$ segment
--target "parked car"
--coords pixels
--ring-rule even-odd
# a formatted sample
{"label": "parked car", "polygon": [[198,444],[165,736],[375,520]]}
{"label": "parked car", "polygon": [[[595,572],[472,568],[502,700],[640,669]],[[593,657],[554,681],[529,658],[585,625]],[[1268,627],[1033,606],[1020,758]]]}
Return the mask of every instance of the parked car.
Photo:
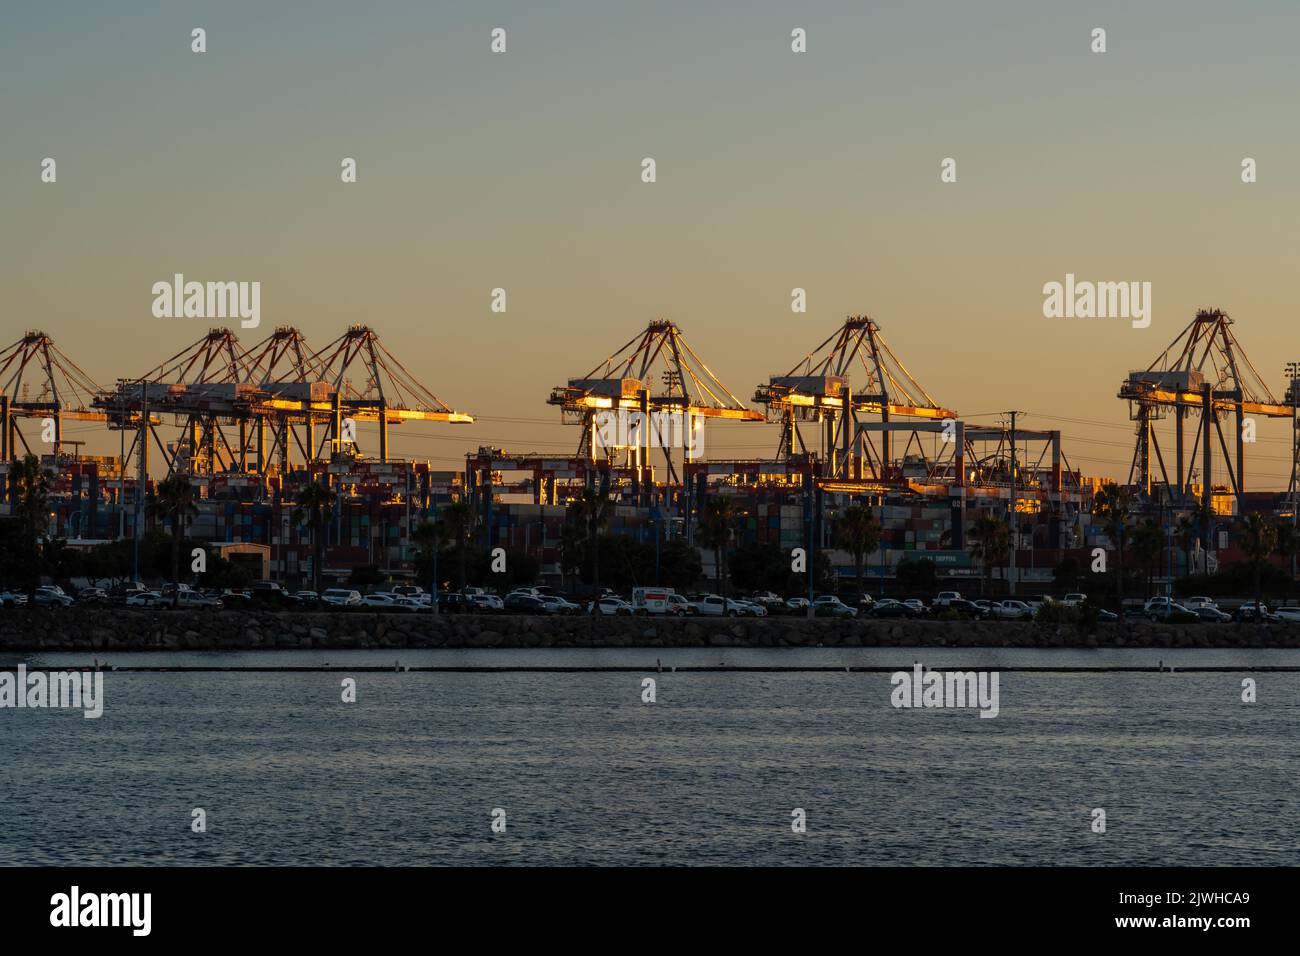
{"label": "parked car", "polygon": [[337,607],[354,607],[362,605],[362,596],[358,590],[344,588],[332,588],[324,591],[321,596],[321,601],[325,604]]}
{"label": "parked car", "polygon": [[803,597],[792,597],[785,600],[785,605],[788,610],[792,612],[806,612],[810,605],[809,599]]}
{"label": "parked car", "polygon": [[588,613],[594,612],[605,616],[630,616],[635,612],[631,604],[615,596],[604,596],[595,603],[595,607],[589,602],[586,608]]}
{"label": "parked car", "polygon": [[505,611],[505,603],[502,598],[494,594],[483,593],[479,594],[467,595],[469,606],[471,610],[477,613],[493,613]]}
{"label": "parked car", "polygon": [[219,599],[224,607],[239,608],[245,608],[251,605],[252,599],[251,593],[247,590],[239,589],[225,589],[219,594]]}
{"label": "parked car", "polygon": [[34,598],[36,606],[55,608],[63,608],[71,606],[74,602],[72,598],[65,593],[57,586],[42,586],[35,590]]}
{"label": "parked car", "polygon": [[635,612],[640,615],[659,615],[671,613],[672,609],[668,599],[673,589],[657,587],[637,587],[633,589],[631,603]]}
{"label": "parked car", "polygon": [[770,612],[781,609],[784,602],[779,596],[769,591],[763,591],[750,595],[749,602],[763,607]]}
{"label": "parked car", "polygon": [[857,616],[857,610],[845,604],[836,595],[819,595],[813,603],[814,612],[816,616],[844,617],[853,618]]}
{"label": "parked car", "polygon": [[876,602],[871,612],[873,617],[882,618],[913,618],[917,616],[917,612],[912,607],[898,600],[886,598]]}
{"label": "parked car", "polygon": [[413,598],[417,598],[424,593],[423,589],[415,585],[398,584],[393,586],[389,589],[389,593],[398,596]]}
{"label": "parked car", "polygon": [[157,591],[144,591],[130,594],[126,599],[125,604],[129,607],[158,608],[167,606],[170,602]]}
{"label": "parked car", "polygon": [[1201,618],[1178,603],[1171,602],[1164,604],[1156,604],[1147,611],[1147,618],[1153,622],[1174,623],[1186,623],[1199,622]]}
{"label": "parked car", "polygon": [[546,611],[553,614],[568,615],[581,613],[581,606],[555,594],[544,594],[539,598],[542,602]]}
{"label": "parked car", "polygon": [[1103,608],[1099,608],[1097,612],[1097,620],[1100,622],[1110,623],[1119,621],[1119,615],[1114,612],[1107,610]]}
{"label": "parked car", "polygon": [[[211,609],[221,607],[223,602],[198,591],[189,590],[179,592],[175,597],[175,607],[187,609]],[[173,597],[163,594],[163,601],[165,606],[173,606]]]}
{"label": "parked car", "polygon": [[1300,606],[1284,606],[1276,609],[1273,613],[1271,620],[1280,623],[1300,623]]}
{"label": "parked car", "polygon": [[1257,607],[1255,602],[1251,601],[1243,604],[1238,608],[1234,617],[1237,621],[1244,622],[1254,622],[1259,619],[1268,620],[1270,615],[1270,610],[1266,604],[1260,603]]}
{"label": "parked car", "polygon": [[0,592],[0,603],[6,608],[24,607],[27,603],[27,597],[25,593],[18,592],[5,589]]}
{"label": "parked car", "polygon": [[304,606],[315,606],[319,604],[321,600],[320,594],[312,590],[300,590],[291,595],[291,598],[294,602]]}
{"label": "parked car", "polygon": [[1197,615],[1200,620],[1213,623],[1223,623],[1232,621],[1232,616],[1214,606],[1205,604],[1201,604],[1193,607],[1188,607],[1188,610]]}
{"label": "parked car", "polygon": [[517,591],[506,595],[503,603],[505,611],[513,613],[538,614],[548,613],[546,604],[541,597]]}
{"label": "parked car", "polygon": [[950,600],[944,607],[938,609],[939,613],[952,612],[964,618],[975,619],[981,619],[988,616],[988,611],[971,601],[959,598]]}
{"label": "parked car", "polygon": [[1192,596],[1180,602],[1185,608],[1194,611],[1201,607],[1218,608],[1216,600],[1206,596]]}
{"label": "parked car", "polygon": [[940,591],[933,600],[931,606],[935,608],[946,608],[951,602],[963,600],[962,595],[957,591]]}
{"label": "parked car", "polygon": [[700,597],[694,604],[698,614],[705,616],[725,616],[730,617],[753,616],[759,616],[759,609],[757,605],[753,605],[731,598],[725,600],[718,595],[708,594]]}
{"label": "parked car", "polygon": [[1065,607],[1076,607],[1087,603],[1087,595],[1080,592],[1072,592],[1065,595],[1061,602]]}
{"label": "parked car", "polygon": [[902,603],[912,608],[919,617],[929,613],[929,609],[924,602],[916,598],[904,599]]}
{"label": "parked car", "polygon": [[1034,612],[1030,605],[1023,601],[1012,599],[1007,599],[990,606],[990,617],[1000,620],[1023,620],[1032,619]]}
{"label": "parked car", "polygon": [[468,613],[477,611],[472,596],[457,592],[440,592],[437,599],[439,613]]}
{"label": "parked car", "polygon": [[1154,609],[1162,607],[1168,607],[1174,603],[1170,597],[1164,596],[1151,597],[1143,604],[1143,612],[1149,615]]}
{"label": "parked car", "polygon": [[98,587],[86,587],[77,592],[76,599],[77,603],[82,604],[103,604],[108,602],[108,594],[105,589]]}
{"label": "parked car", "polygon": [[698,615],[699,611],[684,595],[674,593],[669,595],[668,602],[672,610],[673,614],[681,616],[692,615]]}

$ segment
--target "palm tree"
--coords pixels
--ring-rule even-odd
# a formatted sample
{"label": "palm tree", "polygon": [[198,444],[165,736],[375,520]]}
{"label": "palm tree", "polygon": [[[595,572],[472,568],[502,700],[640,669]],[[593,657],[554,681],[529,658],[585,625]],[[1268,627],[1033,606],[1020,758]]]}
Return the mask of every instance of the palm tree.
{"label": "palm tree", "polygon": [[735,515],[731,497],[723,495],[714,495],[706,500],[703,506],[698,529],[699,537],[702,545],[714,551],[716,566],[715,574],[721,596],[726,608],[726,584],[725,563],[726,551],[732,535],[732,526]]}
{"label": "palm tree", "polygon": [[311,530],[313,546],[313,589],[319,596],[321,588],[321,577],[324,549],[324,515],[333,509],[338,496],[335,490],[317,480],[313,480],[299,491],[293,519],[299,524],[307,523]]}
{"label": "palm tree", "polygon": [[990,514],[985,514],[976,520],[969,531],[970,551],[973,558],[982,562],[989,591],[992,585],[992,569],[1007,560],[1010,546],[1009,530],[1005,522]]}
{"label": "palm tree", "polygon": [[10,499],[13,503],[14,515],[19,519],[26,561],[28,607],[35,607],[35,592],[38,580],[39,560],[38,539],[46,529],[50,510],[48,503],[49,484],[53,473],[41,467],[40,461],[35,455],[28,453],[19,461],[11,462],[9,475]]}
{"label": "palm tree", "polygon": [[1154,519],[1148,519],[1135,530],[1132,537],[1132,551],[1145,572],[1145,597],[1151,598],[1152,565],[1160,554],[1163,546],[1163,536],[1160,528]]}
{"label": "palm tree", "polygon": [[1259,610],[1261,595],[1263,566],[1274,551],[1277,543],[1277,528],[1257,512],[1252,512],[1245,518],[1241,548],[1249,561],[1253,572],[1255,603],[1255,618],[1260,623],[1264,622]]}
{"label": "palm tree", "polygon": [[151,509],[155,517],[168,519],[172,526],[172,561],[173,607],[179,604],[180,578],[180,552],[187,519],[198,510],[195,504],[196,491],[186,474],[172,473],[156,484]]}
{"label": "palm tree", "polygon": [[877,550],[883,530],[869,508],[856,504],[843,509],[835,523],[835,534],[839,545],[853,556],[859,603],[864,595],[863,577],[865,556]]}
{"label": "palm tree", "polygon": [[572,521],[575,527],[585,532],[592,562],[592,582],[594,598],[591,607],[593,614],[596,610],[600,597],[599,578],[599,536],[602,529],[607,525],[612,504],[608,496],[608,486],[602,482],[598,486],[585,488],[571,506]]}
{"label": "palm tree", "polygon": [[[1194,512],[1179,516],[1175,525],[1174,531],[1180,547],[1183,553],[1188,576],[1191,577],[1191,555],[1193,546],[1198,537],[1198,519]],[[1175,576],[1171,572],[1171,577]]]}
{"label": "palm tree", "polygon": [[1115,549],[1116,559],[1116,589],[1117,611],[1122,609],[1124,581],[1124,552],[1126,544],[1127,526],[1130,515],[1130,494],[1112,481],[1107,481],[1094,495],[1092,514],[1096,517],[1100,518]]}
{"label": "palm tree", "polygon": [[580,571],[585,561],[585,549],[586,539],[585,530],[577,523],[571,521],[565,523],[561,531],[560,544],[560,561],[562,576],[567,578],[570,573],[577,575]]}
{"label": "palm tree", "polygon": [[1300,552],[1300,536],[1294,522],[1290,520],[1280,520],[1275,523],[1276,539],[1276,552],[1286,561],[1287,573],[1287,582],[1286,599],[1289,600],[1295,577],[1295,561],[1297,553]]}
{"label": "palm tree", "polygon": [[[436,566],[434,562],[437,552],[441,545],[445,527],[441,521],[434,522],[423,521],[411,531],[411,540],[416,545],[423,556],[428,557],[430,564],[430,576],[436,574]],[[435,592],[438,588],[438,582],[433,580],[431,594],[436,598]]]}
{"label": "palm tree", "polygon": [[467,560],[469,540],[477,523],[477,513],[467,500],[459,500],[440,509],[440,522],[445,529],[444,534],[446,539],[455,541],[459,554],[459,587],[463,590],[467,583]]}

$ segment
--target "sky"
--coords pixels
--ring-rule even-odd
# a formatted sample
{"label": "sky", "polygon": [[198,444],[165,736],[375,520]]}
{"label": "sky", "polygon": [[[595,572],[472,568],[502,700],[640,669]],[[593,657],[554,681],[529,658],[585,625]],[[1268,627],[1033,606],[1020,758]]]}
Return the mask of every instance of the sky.
{"label": "sky", "polygon": [[[897,355],[938,402],[983,425],[1016,408],[1028,428],[1061,428],[1069,464],[1090,474],[1127,477],[1134,431],[1117,389],[1130,370],[1147,367],[1203,306],[1228,310],[1239,341],[1279,397],[1285,362],[1300,359],[1292,288],[1300,230],[1300,132],[1294,122],[1300,6],[1292,2],[910,2],[596,2],[124,3],[9,3],[0,7],[0,344],[39,327],[101,384],[142,373],[221,322],[153,316],[151,286],[172,276],[262,283],[261,327],[237,332],[250,346],[280,325],[296,325],[317,348],[364,322],[446,403],[479,419],[473,426],[405,425],[392,431],[392,452],[454,468],[478,444],[561,455],[575,450],[579,435],[544,401],[552,387],[585,373],[655,318],[673,319],[719,378],[740,397],[792,366],[852,313],[872,315]],[[1152,283],[1152,320],[1044,318],[1043,285],[1065,278]],[[1248,490],[1286,487],[1290,422],[1262,422],[1248,456]],[[709,430],[710,457],[757,458],[776,450],[776,426],[744,423]],[[64,435],[105,454],[117,447],[99,425],[70,425]],[[342,158],[357,159],[357,183],[340,182]],[[491,29],[506,29],[507,52],[491,53]],[[807,290],[807,313],[790,311],[794,287]],[[807,53],[791,52],[792,29],[807,30]],[[957,182],[940,182],[940,162],[956,159]],[[490,311],[492,289],[507,290],[507,312]],[[642,158],[656,159],[656,183],[641,182]],[[1258,181],[1241,182],[1242,158],[1256,160]],[[191,52],[193,28],[207,30],[207,52]],[[43,158],[57,160],[57,182],[41,182]],[[1091,52],[1095,27],[1106,29],[1106,53]]]}

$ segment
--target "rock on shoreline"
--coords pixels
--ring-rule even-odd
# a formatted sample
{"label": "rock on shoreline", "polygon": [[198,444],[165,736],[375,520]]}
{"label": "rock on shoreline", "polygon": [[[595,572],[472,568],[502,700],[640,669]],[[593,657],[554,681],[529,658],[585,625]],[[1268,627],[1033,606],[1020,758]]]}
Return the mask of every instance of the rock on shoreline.
{"label": "rock on shoreline", "polygon": [[294,612],[266,610],[158,610],[76,607],[65,609],[11,609],[0,612],[0,652],[113,651],[387,648],[698,647],[1025,647],[1300,648],[1300,628],[1286,625],[1193,624],[1170,625],[1141,622],[1099,625],[1092,633],[1072,625],[982,621],[843,620],[776,617],[757,619],[684,618],[543,617],[506,615],[421,615],[363,612]]}

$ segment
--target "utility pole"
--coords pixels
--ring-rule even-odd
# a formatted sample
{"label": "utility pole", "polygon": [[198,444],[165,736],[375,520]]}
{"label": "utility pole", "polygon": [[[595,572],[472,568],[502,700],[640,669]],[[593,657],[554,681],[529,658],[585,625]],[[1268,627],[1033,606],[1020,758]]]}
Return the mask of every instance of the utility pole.
{"label": "utility pole", "polygon": [[147,381],[141,379],[141,388],[142,408],[141,415],[141,426],[137,451],[138,471],[138,482],[136,500],[135,518],[133,530],[133,583],[140,580],[140,548],[141,528],[144,499],[144,490],[147,478],[147,444],[149,428],[149,419]]}
{"label": "utility pole", "polygon": [[1017,511],[1017,418],[1019,411],[1013,410],[1005,413],[1009,417],[1011,459],[1010,478],[1010,491],[1009,510],[1011,535],[1009,553],[1008,584],[1010,596],[1015,596],[1016,572],[1016,550],[1019,534]]}
{"label": "utility pole", "polygon": [[[1300,458],[1300,447],[1296,446],[1300,435],[1297,431],[1297,405],[1300,401],[1300,362],[1288,362],[1286,368],[1290,384],[1287,398],[1292,409],[1292,467],[1290,484],[1293,532],[1294,539],[1297,526],[1297,495],[1298,487],[1297,462]],[[1293,581],[1296,575],[1296,555],[1294,549],[1291,556],[1291,574]]]}

